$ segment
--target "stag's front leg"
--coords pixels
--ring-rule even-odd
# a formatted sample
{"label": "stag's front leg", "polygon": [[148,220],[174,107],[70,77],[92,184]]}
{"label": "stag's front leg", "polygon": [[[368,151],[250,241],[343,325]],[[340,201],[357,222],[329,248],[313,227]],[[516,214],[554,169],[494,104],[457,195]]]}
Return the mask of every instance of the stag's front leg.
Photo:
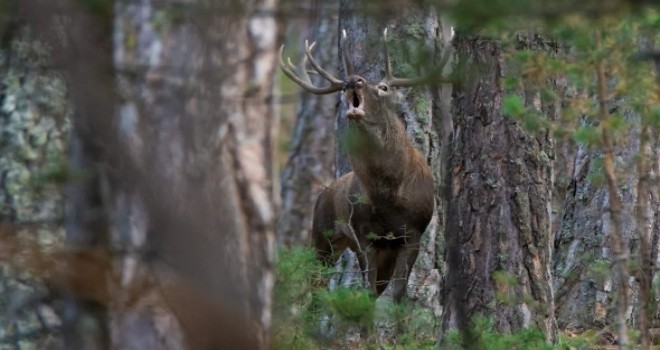
{"label": "stag's front leg", "polygon": [[[377,263],[378,252],[367,239],[359,239],[359,247],[355,250],[358,257],[359,266],[365,283],[375,299],[378,295],[376,287],[377,279],[377,268],[376,261]],[[368,342],[373,324],[369,323],[364,323],[360,325],[360,338]],[[365,227],[361,227],[359,233],[359,237],[366,237],[365,232],[372,232]]]}

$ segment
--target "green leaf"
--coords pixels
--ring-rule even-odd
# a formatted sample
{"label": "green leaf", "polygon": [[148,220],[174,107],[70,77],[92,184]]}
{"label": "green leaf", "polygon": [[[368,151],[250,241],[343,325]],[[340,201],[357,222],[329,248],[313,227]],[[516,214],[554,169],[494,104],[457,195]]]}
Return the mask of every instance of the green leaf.
{"label": "green leaf", "polygon": [[660,106],[656,106],[652,108],[651,109],[651,110],[648,117],[645,122],[651,127],[656,129],[660,129]]}
{"label": "green leaf", "polygon": [[582,126],[575,132],[574,137],[575,141],[582,144],[587,145],[595,146],[600,144],[601,140],[600,133],[598,129],[592,126]]}
{"label": "green leaf", "polygon": [[340,288],[332,292],[325,294],[324,299],[332,308],[340,318],[351,323],[360,324],[368,324],[372,321],[375,304],[375,300],[370,292],[366,290],[362,290],[345,288]]}
{"label": "green leaf", "polygon": [[510,94],[504,98],[502,106],[502,110],[504,114],[513,117],[519,117],[524,113],[526,109],[522,100],[519,96],[514,94]]}

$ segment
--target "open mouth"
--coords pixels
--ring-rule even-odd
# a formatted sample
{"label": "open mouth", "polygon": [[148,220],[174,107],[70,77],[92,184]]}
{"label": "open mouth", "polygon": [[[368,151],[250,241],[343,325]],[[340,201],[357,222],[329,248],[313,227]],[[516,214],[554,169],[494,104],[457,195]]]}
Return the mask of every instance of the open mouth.
{"label": "open mouth", "polygon": [[360,118],[364,116],[363,101],[363,97],[361,94],[359,89],[352,89],[347,91],[347,98],[348,106],[347,117],[352,120]]}

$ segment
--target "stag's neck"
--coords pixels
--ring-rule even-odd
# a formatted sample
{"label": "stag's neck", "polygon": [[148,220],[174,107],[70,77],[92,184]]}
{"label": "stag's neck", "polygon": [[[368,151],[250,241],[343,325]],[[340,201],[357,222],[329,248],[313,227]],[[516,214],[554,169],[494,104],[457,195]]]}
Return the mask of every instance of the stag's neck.
{"label": "stag's neck", "polygon": [[396,200],[400,193],[400,189],[411,177],[417,177],[415,173],[420,170],[415,165],[418,161],[419,155],[409,140],[404,128],[397,120],[383,141],[382,146],[365,153],[349,156],[349,161],[356,175],[359,179],[368,196],[372,202]]}

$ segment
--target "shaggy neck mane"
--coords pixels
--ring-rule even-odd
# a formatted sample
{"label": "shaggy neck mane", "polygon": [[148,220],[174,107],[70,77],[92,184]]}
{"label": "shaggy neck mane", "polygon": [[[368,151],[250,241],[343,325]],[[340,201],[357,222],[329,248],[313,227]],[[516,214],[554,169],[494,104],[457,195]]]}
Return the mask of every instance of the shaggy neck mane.
{"label": "shaggy neck mane", "polygon": [[402,122],[393,114],[386,117],[379,138],[383,147],[348,158],[352,167],[371,200],[375,203],[379,201],[396,199],[401,187],[418,177],[420,171],[423,171],[424,167],[419,165],[419,157],[408,137]]}

